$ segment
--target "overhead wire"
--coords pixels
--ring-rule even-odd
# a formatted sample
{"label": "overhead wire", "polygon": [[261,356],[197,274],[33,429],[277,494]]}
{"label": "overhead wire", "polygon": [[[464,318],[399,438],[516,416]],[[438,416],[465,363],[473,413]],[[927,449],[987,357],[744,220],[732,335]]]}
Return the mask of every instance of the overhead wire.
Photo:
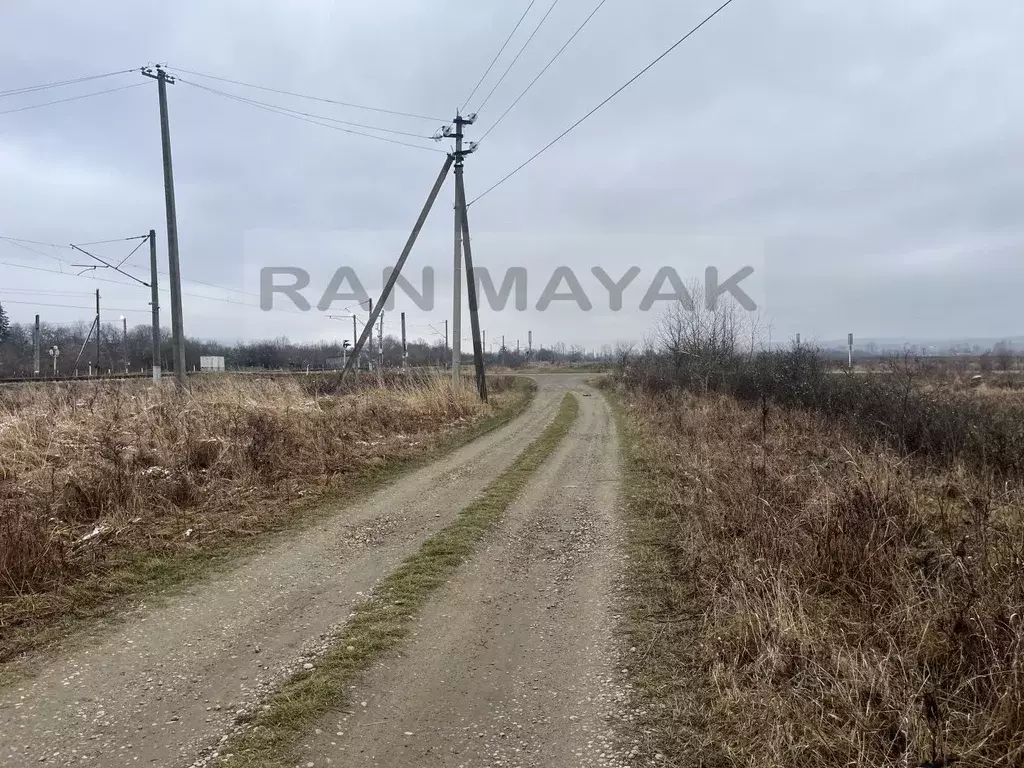
{"label": "overhead wire", "polygon": [[350,129],[302,116],[275,106],[269,105],[205,86],[191,81],[178,78],[178,82],[258,108],[288,117],[346,133],[366,137],[393,144],[410,147],[426,151],[444,153],[444,150],[389,138]]}
{"label": "overhead wire", "polygon": [[301,98],[357,109],[436,122],[444,122],[446,118],[439,118],[413,113],[368,106],[347,102],[260,85],[250,83],[173,66],[166,66],[167,71],[180,72],[199,77],[225,82],[245,87]]}
{"label": "overhead wire", "polygon": [[29,93],[52,88],[61,87],[123,74],[127,74],[136,71],[135,69],[127,69],[111,72],[86,76],[70,79],[45,83],[0,91],[0,97]]}
{"label": "overhead wire", "polygon": [[495,64],[498,60],[537,0],[531,0],[527,7],[498,51],[469,95],[463,104],[462,109],[464,110],[488,75]]}
{"label": "overhead wire", "polygon": [[553,2],[518,52],[483,101],[479,106],[476,111],[481,113],[491,97],[507,76],[546,21],[560,0],[553,0]]}
{"label": "overhead wire", "polygon": [[468,205],[472,205],[513,177],[569,134],[613,99],[636,81],[710,21],[735,0],[727,0],[678,40],[642,69],[554,139],[516,168],[471,201]]}
{"label": "overhead wire", "polygon": [[116,92],[139,87],[147,84],[145,83],[135,83],[101,91],[93,92],[88,93],[53,101],[25,106],[18,108],[0,111],[0,115],[9,114],[55,105],[88,98]]}
{"label": "overhead wire", "polygon": [[479,140],[480,143],[487,137],[532,88],[536,83],[547,71],[582,31],[591,20],[605,4],[608,0],[601,0],[597,5],[576,29],[568,39],[542,69],[493,124],[486,131]]}
{"label": "overhead wire", "polygon": [[204,86],[179,78],[180,82],[202,88],[211,92],[256,106],[266,107],[277,110],[318,120],[322,120],[349,126],[414,138],[429,139],[433,136],[423,134],[397,130],[338,119],[333,117],[311,113],[261,101]]}
{"label": "overhead wire", "polygon": [[[42,307],[87,310],[94,310],[95,307],[60,304],[43,303],[22,301],[11,300],[3,302],[8,304],[29,305],[31,306]],[[104,310],[109,311],[149,313],[150,309],[119,308],[115,307],[104,307]]]}

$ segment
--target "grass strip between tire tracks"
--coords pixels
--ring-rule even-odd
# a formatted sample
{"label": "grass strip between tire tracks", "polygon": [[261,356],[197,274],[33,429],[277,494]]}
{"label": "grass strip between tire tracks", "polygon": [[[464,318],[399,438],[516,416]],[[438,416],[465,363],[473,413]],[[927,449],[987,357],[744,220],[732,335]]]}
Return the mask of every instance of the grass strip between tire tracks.
{"label": "grass strip between tire tracks", "polygon": [[33,665],[16,671],[5,666],[20,655],[42,650],[55,650],[69,637],[83,632],[99,630],[107,622],[116,623],[122,611],[138,599],[157,600],[167,598],[268,544],[274,535],[291,535],[316,522],[328,510],[336,513],[339,507],[356,502],[380,487],[427,465],[487,434],[504,426],[526,411],[537,392],[534,380],[524,379],[517,385],[517,398],[507,406],[469,426],[443,438],[426,453],[389,460],[382,466],[365,470],[347,478],[342,491],[326,491],[307,502],[294,505],[294,516],[261,531],[257,535],[229,542],[224,546],[187,553],[165,554],[140,553],[138,557],[90,580],[68,585],[55,597],[40,597],[40,604],[55,603],[48,612],[39,607],[40,618],[20,626],[5,626],[0,621],[0,689],[32,673]]}
{"label": "grass strip between tire tracks", "polygon": [[221,764],[233,768],[266,768],[295,765],[294,749],[297,740],[314,726],[324,714],[345,705],[348,688],[358,675],[404,640],[410,633],[410,621],[469,556],[477,544],[496,523],[527,485],[534,473],[552,455],[577,418],[580,403],[573,394],[565,394],[555,419],[480,496],[463,510],[456,521],[427,540],[420,549],[380,583],[369,598],[357,605],[351,618],[333,639],[329,651],[317,660],[313,670],[296,673],[248,720],[248,725],[219,748]]}

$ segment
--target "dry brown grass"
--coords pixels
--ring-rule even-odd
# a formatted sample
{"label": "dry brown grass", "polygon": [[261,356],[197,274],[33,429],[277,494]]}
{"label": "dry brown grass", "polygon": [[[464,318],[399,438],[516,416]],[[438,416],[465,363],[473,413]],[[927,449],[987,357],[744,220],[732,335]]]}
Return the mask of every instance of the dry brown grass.
{"label": "dry brown grass", "polygon": [[633,580],[636,598],[631,624],[647,751],[672,765],[813,767],[866,766],[984,766],[1024,764],[1024,494],[1020,485],[996,484],[959,466],[929,469],[880,446],[873,450],[817,415],[744,406],[725,396],[628,394],[623,425],[627,440]]}
{"label": "dry brown grass", "polygon": [[[450,436],[493,413],[468,387],[454,394],[445,377],[439,375],[324,397],[303,377],[267,379],[228,376],[194,381],[191,395],[179,398],[170,387],[138,382],[11,387],[0,392],[0,661],[25,646],[24,626],[62,619],[80,601],[102,603],[107,593],[122,593],[134,583],[160,577],[174,559],[195,557],[284,524],[310,499],[406,458],[427,452]],[[500,408],[517,395],[507,391],[492,399]]]}

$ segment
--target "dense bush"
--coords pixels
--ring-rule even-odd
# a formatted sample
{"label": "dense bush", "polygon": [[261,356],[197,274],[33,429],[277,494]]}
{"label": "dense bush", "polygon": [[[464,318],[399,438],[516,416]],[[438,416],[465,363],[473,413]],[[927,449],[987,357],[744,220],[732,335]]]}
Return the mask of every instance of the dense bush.
{"label": "dense bush", "polygon": [[1024,474],[1024,400],[984,395],[968,389],[933,385],[921,363],[908,359],[892,362],[884,369],[867,374],[833,370],[818,349],[797,345],[791,349],[707,360],[698,356],[673,360],[669,355],[650,355],[624,366],[622,373],[625,384],[655,393],[672,389],[729,394],[744,402],[811,410],[852,428],[869,440],[882,439],[898,451],[946,464],[961,460],[979,469],[1007,476]]}

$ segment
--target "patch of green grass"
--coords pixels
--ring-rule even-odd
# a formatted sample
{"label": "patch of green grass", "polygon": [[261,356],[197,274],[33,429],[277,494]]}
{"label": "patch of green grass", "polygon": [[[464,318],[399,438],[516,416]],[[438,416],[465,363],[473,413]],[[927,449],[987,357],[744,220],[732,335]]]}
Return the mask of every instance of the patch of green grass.
{"label": "patch of green grass", "polygon": [[536,393],[536,383],[528,379],[517,379],[515,397],[504,407],[462,429],[445,436],[430,451],[406,457],[389,457],[380,465],[363,470],[345,479],[344,487],[293,505],[288,514],[265,520],[265,527],[256,535],[193,551],[170,553],[141,553],[117,563],[95,578],[66,585],[60,592],[38,596],[25,602],[23,614],[13,613],[0,623],[0,688],[32,672],[31,667],[15,669],[8,665],[23,655],[56,648],[70,636],[109,629],[128,606],[140,599],[163,599],[181,592],[200,579],[208,577],[272,542],[274,535],[291,535],[314,523],[325,514],[336,514],[339,508],[357,502],[380,487],[427,465],[480,437],[507,424],[526,410]]}
{"label": "patch of green grass", "polygon": [[578,415],[579,403],[575,396],[566,393],[556,418],[517,458],[514,463],[485,489],[479,498],[464,509],[456,521],[426,541],[415,555],[411,556],[376,588],[371,596],[355,608],[354,615],[313,670],[298,673],[264,703],[269,708],[260,710],[249,722],[249,727],[229,740],[220,750],[222,755],[232,755],[222,763],[233,768],[266,768],[296,765],[295,744],[325,713],[345,706],[347,691],[357,676],[408,636],[410,623],[432,595],[472,553],[475,546],[497,522],[567,433]]}

